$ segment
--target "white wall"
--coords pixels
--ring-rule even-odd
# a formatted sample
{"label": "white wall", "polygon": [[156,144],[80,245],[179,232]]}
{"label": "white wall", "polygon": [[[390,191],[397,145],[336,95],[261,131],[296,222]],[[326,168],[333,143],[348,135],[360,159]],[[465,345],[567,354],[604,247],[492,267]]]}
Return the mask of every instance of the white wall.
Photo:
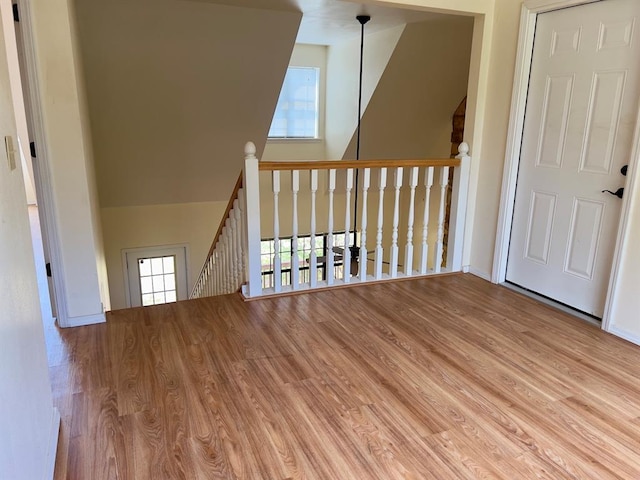
{"label": "white wall", "polygon": [[[0,477],[7,480],[26,480],[41,479],[50,473],[50,458],[55,452],[49,450],[52,429],[57,429],[49,380],[42,322],[30,235],[24,183],[19,158],[16,170],[10,171],[4,148],[0,152],[0,259],[1,270],[0,283],[0,403],[2,410],[0,417]],[[9,69],[18,69],[17,62],[8,63],[4,33],[13,28],[10,0],[0,0],[3,33],[0,37],[0,139],[10,134],[15,139],[17,135],[9,78]]]}
{"label": "white wall", "polygon": [[192,288],[199,274],[228,202],[203,202],[201,203],[190,203],[133,207],[107,208],[102,209],[102,217],[106,254],[112,309],[126,308],[124,274],[122,260],[122,250],[126,249],[164,245],[187,244],[189,252],[188,265],[188,288]]}
{"label": "white wall", "polygon": [[80,325],[104,320],[104,306],[108,306],[109,300],[104,275],[98,213],[95,203],[96,196],[92,162],[92,150],[88,134],[89,124],[83,104],[83,88],[76,49],[73,22],[73,6],[69,0],[33,0],[31,6],[42,115],[47,146],[46,154],[53,198],[51,207],[57,227],[57,240],[56,244],[58,263],[53,262],[53,276],[57,276],[56,291],[59,321],[62,326]]}
{"label": "white wall", "polygon": [[[329,159],[342,159],[353,133],[356,129],[358,117],[358,100],[360,41],[360,37],[354,37],[330,46],[328,51],[327,68],[326,139],[326,152]],[[367,35],[363,58],[363,77],[362,98],[363,112],[371,98],[405,27],[401,25],[393,28]]]}

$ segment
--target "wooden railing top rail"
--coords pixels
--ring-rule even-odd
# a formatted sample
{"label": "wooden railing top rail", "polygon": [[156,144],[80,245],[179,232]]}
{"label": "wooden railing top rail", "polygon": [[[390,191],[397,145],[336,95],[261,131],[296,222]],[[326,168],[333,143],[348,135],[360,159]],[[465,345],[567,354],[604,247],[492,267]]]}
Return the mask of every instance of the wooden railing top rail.
{"label": "wooden railing top rail", "polygon": [[241,171],[229,200],[215,236],[214,238],[207,256],[207,260],[211,256],[214,250],[219,238],[222,233],[226,221],[233,206],[234,200],[237,199],[240,188],[242,188],[243,178],[243,172]]}
{"label": "wooden railing top rail", "polygon": [[406,159],[376,160],[338,160],[316,161],[287,161],[275,162],[269,161],[263,162],[259,162],[259,170],[264,171],[287,170],[315,170],[338,169],[363,168],[373,168],[418,167],[456,167],[460,166],[460,160],[456,158],[446,158],[442,159],[416,159],[418,160]]}

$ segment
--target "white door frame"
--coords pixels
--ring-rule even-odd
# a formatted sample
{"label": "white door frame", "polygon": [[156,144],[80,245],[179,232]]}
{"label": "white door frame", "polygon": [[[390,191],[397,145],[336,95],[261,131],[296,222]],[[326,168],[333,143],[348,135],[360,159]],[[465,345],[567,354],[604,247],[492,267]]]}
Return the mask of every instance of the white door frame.
{"label": "white door frame", "polygon": [[62,327],[68,326],[68,315],[66,301],[66,285],[64,281],[64,267],[60,245],[55,203],[51,183],[50,153],[42,113],[42,105],[39,74],[37,66],[31,7],[29,0],[16,0],[19,10],[26,71],[21,73],[27,76],[28,91],[22,94],[29,97],[30,114],[33,124],[33,133],[38,155],[34,171],[34,177],[38,203],[38,208],[42,229],[43,246],[47,251],[51,263],[54,307],[58,323]]}
{"label": "white door frame", "polygon": [[[163,245],[144,247],[128,248],[121,251],[122,268],[124,276],[125,296],[126,308],[130,308],[138,305],[133,301],[131,293],[131,283],[127,258],[127,254],[138,254],[152,256],[158,256],[176,254],[182,253],[184,262],[183,268],[179,268],[182,264],[176,261],[176,286],[180,285],[182,288],[176,289],[178,294],[177,301],[188,300],[190,294],[189,285],[189,273],[190,257],[188,244],[171,244],[169,245]],[[179,270],[183,270],[184,280],[179,275]],[[135,265],[136,270],[138,265]]]}
{"label": "white door frame", "polygon": [[[560,9],[608,0],[525,0],[521,12],[521,19],[515,71],[505,160],[492,273],[492,283],[503,283],[506,279],[506,271],[514,209],[517,176],[519,164],[530,70],[534,44],[534,35],[538,14]],[[620,253],[622,242],[626,235],[630,207],[629,200],[632,196],[626,193],[622,201],[621,214],[612,267],[602,323],[603,330],[609,330],[611,305],[619,271]],[[633,146],[625,188],[625,192],[634,191],[640,172],[637,168],[640,158],[640,104],[634,133]]]}

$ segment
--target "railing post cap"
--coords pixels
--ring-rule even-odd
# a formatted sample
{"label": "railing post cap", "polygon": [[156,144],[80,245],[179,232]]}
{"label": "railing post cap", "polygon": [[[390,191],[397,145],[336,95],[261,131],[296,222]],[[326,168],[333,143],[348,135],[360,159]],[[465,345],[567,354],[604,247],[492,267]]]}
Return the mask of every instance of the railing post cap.
{"label": "railing post cap", "polygon": [[463,142],[459,145],[458,150],[459,154],[462,155],[468,155],[470,148],[469,150],[469,145],[465,142]]}
{"label": "railing post cap", "polygon": [[254,143],[250,141],[245,144],[245,150],[244,148],[245,156],[248,157],[254,157],[256,153],[256,147]]}

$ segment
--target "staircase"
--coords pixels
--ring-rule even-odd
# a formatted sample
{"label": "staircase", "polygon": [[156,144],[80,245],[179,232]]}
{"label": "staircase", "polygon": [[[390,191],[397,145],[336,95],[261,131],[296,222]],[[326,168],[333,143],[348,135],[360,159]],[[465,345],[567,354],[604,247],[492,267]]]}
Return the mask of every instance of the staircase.
{"label": "staircase", "polygon": [[[246,144],[244,166],[190,298],[218,295],[240,291],[247,299],[373,282],[388,281],[461,271],[468,184],[471,157],[467,143],[460,144],[458,156],[445,159],[273,162],[258,162],[254,143]],[[451,186],[450,220],[446,223],[447,191]],[[445,230],[449,232],[445,250]]]}

